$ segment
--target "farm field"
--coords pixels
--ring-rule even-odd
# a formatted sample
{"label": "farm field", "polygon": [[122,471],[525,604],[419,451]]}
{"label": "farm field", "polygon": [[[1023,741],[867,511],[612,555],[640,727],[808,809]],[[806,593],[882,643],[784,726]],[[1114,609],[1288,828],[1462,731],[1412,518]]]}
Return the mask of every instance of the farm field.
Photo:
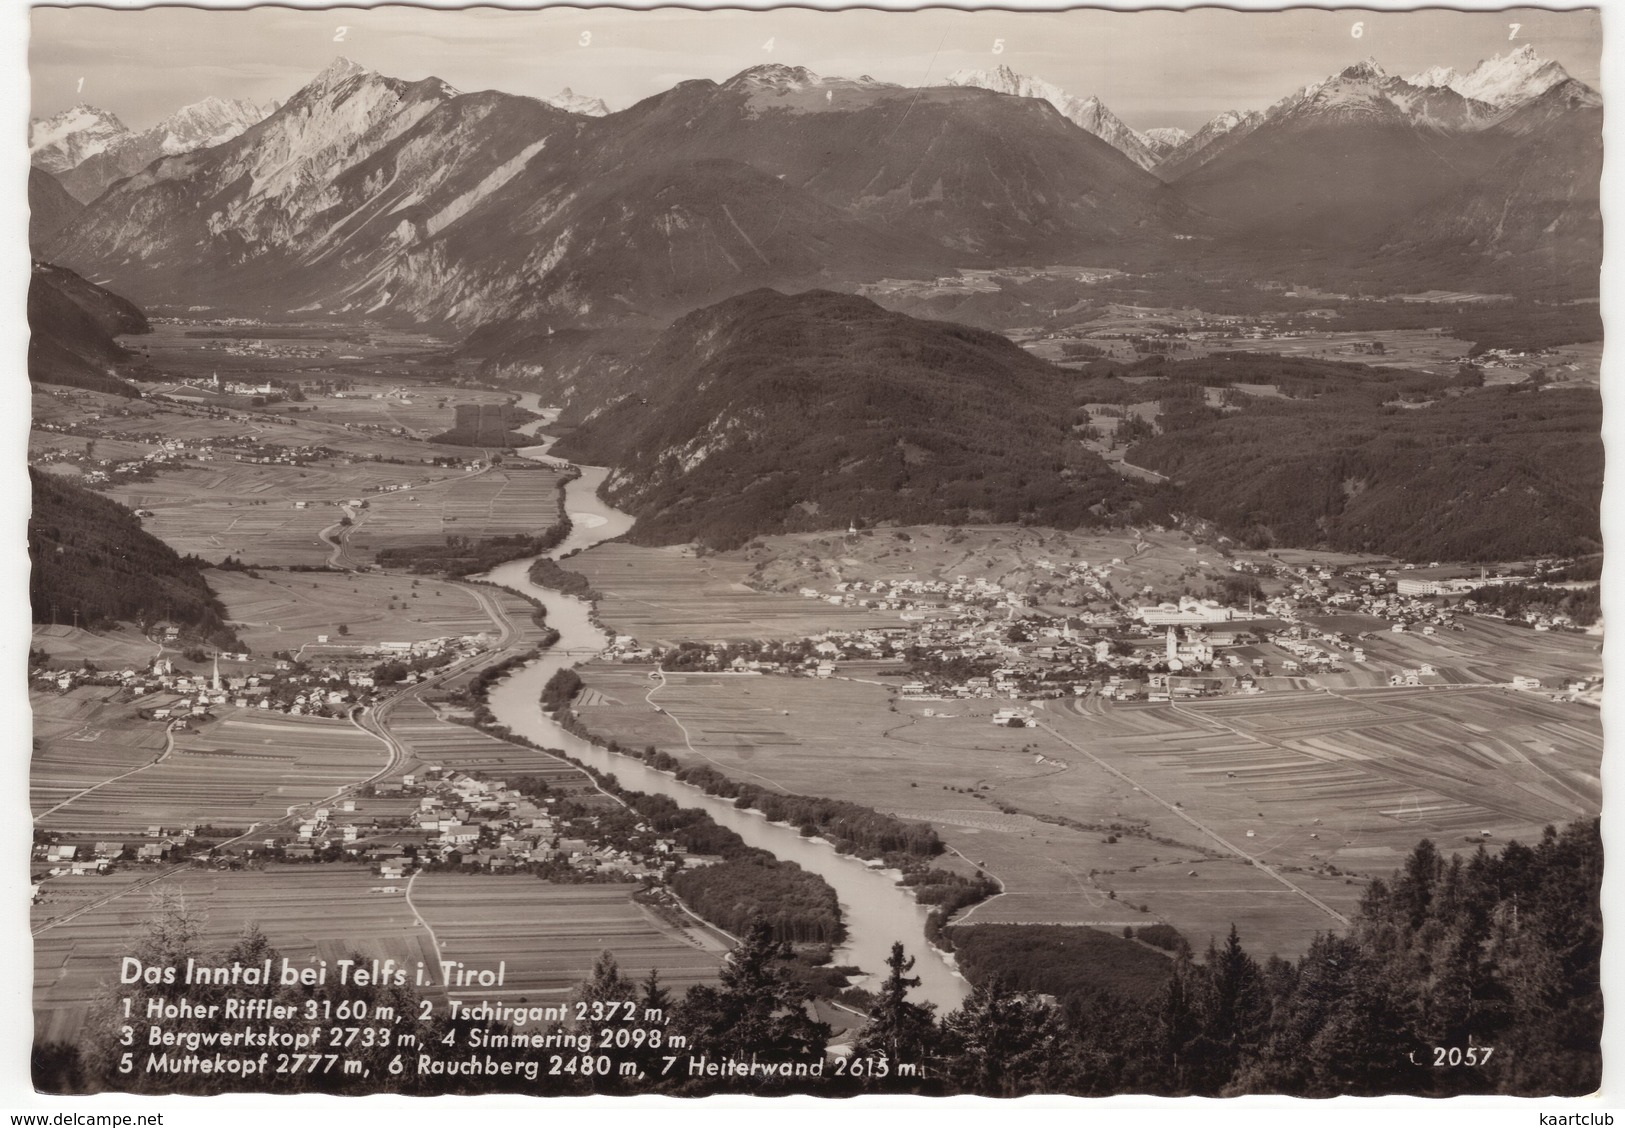
{"label": "farm field", "polygon": [[560,1000],[589,975],[600,951],[612,950],[623,973],[639,980],[658,967],[661,981],[679,995],[695,982],[714,982],[725,946],[703,927],[678,928],[632,900],[633,885],[551,885],[521,873],[509,876],[426,873],[413,878],[411,901],[433,934],[443,958],[494,970],[500,960],[507,963],[505,986],[448,992],[452,998],[507,1000],[540,995]]}
{"label": "farm field", "polygon": [[481,589],[495,604],[512,625],[516,632],[512,644],[521,648],[538,644],[550,632],[545,622],[545,615],[538,621],[537,616],[540,609],[521,596],[507,589],[489,587]]}
{"label": "farm field", "polygon": [[159,653],[159,647],[133,627],[120,627],[114,630],[94,632],[65,625],[35,624],[32,628],[32,646],[46,651],[57,662],[77,662],[89,660],[102,669],[129,666],[144,667]]}
{"label": "farm field", "polygon": [[36,813],[54,807],[73,794],[147,762],[152,765],[96,790],[37,820],[39,829],[67,834],[105,835],[138,833],[154,823],[168,828],[197,823],[238,828],[283,817],[294,807],[311,804],[348,785],[360,782],[383,767],[388,758],[383,744],[346,721],[228,708],[198,732],[176,732],[173,751],[159,762],[155,759],[164,751],[164,724],[135,719],[135,706],[78,700],[79,715],[68,714],[71,695],[42,703],[35,694],[37,717],[46,703],[61,715],[35,721],[40,746],[34,757],[31,784],[32,803]]}
{"label": "farm field", "polygon": [[[1378,330],[1366,332],[1332,332],[1308,334],[1304,336],[1227,339],[1194,343],[1189,356],[1198,357],[1217,351],[1278,353],[1283,356],[1347,361],[1385,367],[1448,373],[1468,354],[1470,343],[1445,336],[1440,330]],[[1374,352],[1370,346],[1375,343],[1381,346],[1382,352]]]}
{"label": "farm field", "polygon": [[31,801],[35,813],[55,805],[82,789],[154,761],[165,749],[164,725],[132,719],[136,706],[109,704],[109,699],[120,692],[110,687],[77,686],[65,693],[30,692],[35,744],[30,773]]}
{"label": "farm field", "polygon": [[[1321,332],[1289,336],[1276,336],[1264,325],[1265,337],[1182,337],[1183,348],[1171,355],[1176,359],[1196,359],[1215,352],[1252,351],[1415,369],[1447,370],[1468,354],[1472,342],[1451,338],[1438,329],[1373,330],[1358,332]],[[1016,341],[1025,349],[1052,362],[1068,362],[1063,345],[1078,340],[1103,350],[1106,358],[1127,361],[1139,359],[1132,342],[1105,335],[1140,335],[1157,332],[1158,326],[1184,326],[1195,332],[1203,331],[1202,321],[1209,316],[1203,310],[1114,305],[1101,315],[1085,323],[1072,326],[1068,332],[1079,336]],[[1382,345],[1381,353],[1371,351],[1374,342]]]}
{"label": "farm field", "polygon": [[597,602],[597,615],[609,628],[647,643],[736,638],[794,639],[827,630],[899,625],[897,613],[838,607],[792,594],[774,594],[753,590],[744,583],[750,565],[731,555],[699,557],[680,547],[647,548],[616,543],[607,543],[562,561],[564,567],[584,575],[605,597]]}
{"label": "farm field", "polygon": [[[600,949],[614,950],[624,972],[642,977],[653,966],[678,993],[694,982],[714,981],[721,953],[705,930],[675,928],[631,901],[632,886],[553,886],[526,875],[429,874],[416,877],[408,897],[406,881],[385,882],[360,865],[272,865],[263,870],[216,872],[184,868],[153,881],[159,870],[131,869],[114,875],[53,882],[33,909],[35,954],[34,1005],[38,1039],[73,1038],[102,983],[116,981],[118,961],[155,911],[159,891],[182,893],[188,907],[203,916],[202,947],[210,950],[230,945],[250,922],[257,923],[280,953],[298,966],[317,959],[344,959],[353,953],[436,969],[439,958],[495,968],[499,960],[507,962],[505,989],[480,989],[478,997],[516,1001],[519,996],[563,996],[587,975]],[[87,906],[95,906],[61,925],[48,923]],[[426,987],[423,995],[442,999],[448,992]],[[450,995],[473,1003],[478,1000],[454,990]]]}
{"label": "farm field", "polygon": [[[318,636],[328,636],[330,646],[358,648],[387,641],[410,642],[453,635],[496,634],[498,628],[482,610],[482,605],[467,587],[450,582],[383,573],[260,572],[257,579],[239,571],[215,570],[208,573],[209,584],[225,604],[231,623],[245,644],[260,655],[279,650],[297,651],[317,643]],[[349,629],[342,637],[336,631],[341,623]]]}
{"label": "farm field", "polygon": [[1430,637],[1410,631],[1398,635],[1385,630],[1362,644],[1369,658],[1398,668],[1434,664],[1444,682],[1507,684],[1518,675],[1549,679],[1596,675],[1602,672],[1602,636],[1560,631],[1538,632],[1528,628],[1481,617],[1458,619],[1463,631],[1442,630]]}
{"label": "farm field", "polygon": [[516,774],[539,776],[561,795],[579,795],[585,798],[599,795],[590,778],[578,768],[553,755],[497,739],[470,726],[442,719],[439,713],[413,693],[390,707],[388,718],[390,732],[402,743],[408,754],[393,775],[404,774],[424,765],[437,765],[449,771],[477,772],[498,777]]}
{"label": "farm field", "polygon": [[[637,748],[652,743],[687,763],[709,762],[733,777],[797,792],[848,799],[932,823],[951,846],[1000,877],[1008,893],[975,910],[970,919],[1115,924],[1167,920],[1200,946],[1235,920],[1252,950],[1294,955],[1336,921],[1326,910],[1351,915],[1366,878],[1387,875],[1422,836],[1446,848],[1471,849],[1487,828],[1492,846],[1599,810],[1600,731],[1596,711],[1496,689],[1274,694],[1177,706],[1107,706],[1094,699],[1043,702],[1037,729],[1002,729],[987,723],[1002,701],[893,702],[883,685],[836,679],[673,677],[647,701],[651,683],[644,667],[591,664],[580,671],[591,692],[577,712],[591,730]],[[1303,891],[1297,892],[1250,860],[1260,861]]]}
{"label": "farm field", "polygon": [[[298,966],[319,958],[331,961],[352,954],[434,965],[434,947],[427,932],[417,924],[404,892],[405,882],[391,886],[360,865],[274,865],[259,871],[172,870],[156,883],[157,868],[136,867],[108,876],[63,879],[49,883],[34,909],[34,1002],[37,1039],[72,1038],[102,983],[116,982],[119,957],[126,955],[155,909],[159,891],[181,893],[188,907],[203,917],[202,947],[213,950],[231,945],[248,923],[257,923],[280,953]],[[88,905],[96,906],[56,926],[48,923]]]}
{"label": "farm field", "polygon": [[[318,535],[349,515],[355,523],[347,538],[348,551],[369,560],[381,547],[440,543],[450,535],[473,537],[539,532],[556,523],[559,474],[549,469],[471,471],[436,467],[362,463],[295,467],[219,461],[163,473],[154,481],[121,484],[107,493],[126,506],[153,511],[144,526],[179,551],[218,562],[230,554],[252,564],[315,565],[327,563],[332,550]],[[366,507],[352,510],[340,508],[350,500],[366,501]]]}
{"label": "farm field", "polygon": [[331,394],[308,394],[306,405],[318,404],[319,414],[326,422],[402,428],[412,437],[423,438],[448,430],[454,421],[453,403],[504,403],[512,400],[512,394],[468,388],[456,388],[429,383],[358,380],[345,390]]}
{"label": "farm field", "polygon": [[339,505],[349,499],[371,500],[381,496],[369,492],[377,486],[411,482],[421,489],[427,479],[443,481],[467,472],[366,463],[325,467],[273,466],[214,461],[163,474],[153,481],[122,484],[106,493],[131,509],[144,508],[155,513],[143,526],[182,554],[191,553],[217,563],[230,554],[251,564],[318,565],[326,563],[332,547],[319,540],[319,533],[345,516]]}
{"label": "farm field", "polygon": [[[557,523],[560,475],[550,468],[494,469],[477,474],[463,474],[432,489],[416,489],[374,496],[347,537],[351,552],[370,558],[383,548],[443,542],[446,537],[480,538],[510,534],[537,535]],[[478,454],[465,448],[465,454]]]}

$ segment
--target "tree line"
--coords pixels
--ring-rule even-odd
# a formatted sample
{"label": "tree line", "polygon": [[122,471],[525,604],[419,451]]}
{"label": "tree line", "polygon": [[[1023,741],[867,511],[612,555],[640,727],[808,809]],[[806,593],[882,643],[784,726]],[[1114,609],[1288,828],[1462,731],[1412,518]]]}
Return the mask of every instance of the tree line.
{"label": "tree line", "polygon": [[206,562],[180,554],[142,528],[139,519],[125,506],[62,479],[30,468],[33,508],[28,528],[28,548],[33,567],[30,582],[31,613],[34,623],[60,622],[95,629],[130,620],[139,624],[172,623],[219,646],[239,646],[235,633],[227,624],[227,612],[201,575]]}

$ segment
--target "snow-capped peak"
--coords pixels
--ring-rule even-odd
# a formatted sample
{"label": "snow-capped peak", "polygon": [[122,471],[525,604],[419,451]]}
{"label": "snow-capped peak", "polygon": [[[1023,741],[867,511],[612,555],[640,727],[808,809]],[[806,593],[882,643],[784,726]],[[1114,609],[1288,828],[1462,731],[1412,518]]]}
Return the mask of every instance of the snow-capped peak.
{"label": "snow-capped peak", "polygon": [[1094,96],[1080,99],[1054,84],[1037,77],[1019,74],[1004,64],[990,72],[972,69],[957,70],[945,80],[948,86],[975,87],[1014,96],[1046,101],[1071,122],[1116,148],[1142,168],[1148,169],[1160,159],[1161,150],[1124,123]]}
{"label": "snow-capped peak", "polygon": [[1507,107],[1539,95],[1570,77],[1560,64],[1540,58],[1531,44],[1526,44],[1503,56],[1498,54],[1480,62],[1472,71],[1450,84],[1451,89],[1462,95],[1499,107]]}
{"label": "snow-capped peak", "polygon": [[224,99],[210,95],[199,102],[182,108],[162,121],[150,131],[160,138],[161,151],[166,154],[175,154],[220,144],[238,135],[274,112],[277,105],[273,102],[262,106],[246,100]]}
{"label": "snow-capped peak", "polygon": [[29,146],[32,163],[52,173],[65,171],[129,134],[127,127],[111,112],[84,104],[80,104],[46,118],[31,120],[29,127]]}
{"label": "snow-capped peak", "polygon": [[557,94],[543,100],[549,104],[568,112],[594,117],[605,116],[610,112],[606,104],[601,99],[575,93],[568,86]]}
{"label": "snow-capped peak", "polygon": [[1373,57],[1369,57],[1349,66],[1337,76],[1340,80],[1351,81],[1381,81],[1389,76]]}
{"label": "snow-capped peak", "polygon": [[1453,67],[1437,65],[1411,77],[1407,80],[1411,85],[1422,88],[1453,88],[1454,84],[1459,81],[1461,77]]}
{"label": "snow-capped peak", "polygon": [[991,72],[972,68],[959,69],[945,79],[948,86],[969,86],[1019,96],[1035,96],[1026,92],[1039,87],[1051,92],[1057,89],[1042,81],[1018,74],[1006,65],[1001,64]]}
{"label": "snow-capped peak", "polygon": [[1171,149],[1187,141],[1191,136],[1188,131],[1175,127],[1161,127],[1142,131],[1142,135],[1146,140],[1166,149]]}

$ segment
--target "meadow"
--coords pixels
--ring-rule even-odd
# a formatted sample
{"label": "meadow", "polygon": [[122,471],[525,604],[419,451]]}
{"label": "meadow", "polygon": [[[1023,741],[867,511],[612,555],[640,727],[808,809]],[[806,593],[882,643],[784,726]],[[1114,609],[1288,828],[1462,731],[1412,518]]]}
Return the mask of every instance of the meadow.
{"label": "meadow", "polygon": [[32,629],[32,647],[43,649],[57,662],[91,662],[101,669],[113,669],[127,667],[144,668],[158,653],[159,648],[134,627],[120,627],[111,631],[92,632],[65,624],[35,624]]}
{"label": "meadow", "polygon": [[350,551],[371,560],[382,549],[424,544],[441,544],[450,536],[474,539],[513,534],[536,535],[557,524],[560,475],[550,468],[498,468],[475,474],[461,474],[451,479],[443,479],[433,487],[373,496],[347,537]]}
{"label": "meadow", "polygon": [[[388,641],[409,642],[452,635],[496,634],[497,628],[467,586],[388,573],[260,572],[257,578],[235,570],[213,570],[207,575],[211,587],[221,598],[240,639],[255,652],[262,655],[280,650],[297,651],[317,644],[318,636],[327,636],[332,646],[356,648]],[[340,624],[348,627],[347,634],[338,634]]]}
{"label": "meadow", "polygon": [[507,963],[505,988],[463,992],[424,987],[423,997],[504,1000],[543,996],[557,1003],[588,974],[600,949],[614,950],[624,972],[640,976],[658,966],[663,981],[680,992],[692,983],[714,981],[721,953],[705,929],[675,927],[632,901],[633,886],[553,886],[526,875],[428,874],[406,881],[385,882],[361,865],[270,865],[262,870],[227,871],[130,869],[114,875],[55,882],[32,910],[35,934],[34,1015],[38,1040],[73,1038],[103,985],[117,981],[118,961],[156,910],[158,893],[179,893],[202,922],[201,946],[208,950],[228,946],[253,922],[294,965],[350,957],[391,958],[413,970],[421,960],[438,984],[437,963],[441,958],[492,968]]}
{"label": "meadow", "polygon": [[777,677],[673,676],[652,694],[646,668],[594,663],[581,670],[589,692],[577,711],[589,729],[633,747],[657,746],[686,763],[708,762],[729,776],[790,791],[853,800],[905,818],[929,821],[953,850],[999,877],[1006,892],[971,911],[970,921],[1091,924],[1106,927],[1167,921],[1201,945],[1236,922],[1252,951],[1293,955],[1355,908],[1366,879],[1386,875],[1422,836],[1448,850],[1537,838],[1546,823],[1562,823],[1600,809],[1600,731],[1596,711],[1497,688],[1279,693],[1176,705],[1110,706],[1092,698],[1043,702],[1037,729],[1003,729],[988,723],[1000,700],[921,702],[895,700],[882,682]]}
{"label": "meadow", "polygon": [[896,613],[837,607],[792,594],[772,594],[754,590],[744,583],[752,568],[734,555],[701,557],[682,547],[649,548],[610,542],[564,560],[563,567],[582,574],[605,597],[597,602],[598,617],[610,628],[648,643],[695,639],[794,639],[827,630],[899,625]]}
{"label": "meadow", "polygon": [[550,885],[525,875],[502,876],[437,873],[418,875],[412,886],[412,902],[434,935],[443,958],[493,970],[499,961],[507,962],[505,986],[448,994],[514,1001],[520,997],[546,996],[558,1002],[589,975],[600,951],[612,950],[623,973],[639,980],[657,968],[662,982],[679,994],[695,982],[714,982],[724,947],[703,927],[678,928],[633,901],[629,885]]}
{"label": "meadow", "polygon": [[118,979],[119,958],[129,953],[146,922],[156,911],[159,892],[179,893],[203,922],[203,947],[216,949],[233,943],[248,923],[258,923],[288,958],[299,963],[321,957],[342,957],[354,949],[370,955],[429,960],[434,956],[402,895],[371,892],[381,881],[359,866],[284,867],[242,872],[132,868],[110,876],[67,879],[50,883],[33,908],[35,1037],[41,1040],[74,1038],[94,998]]}
{"label": "meadow", "polygon": [[70,796],[137,767],[140,771],[100,787],[38,820],[39,829],[67,835],[107,836],[141,834],[151,825],[174,828],[196,823],[237,828],[282,819],[293,807],[312,804],[376,772],[388,762],[384,744],[344,720],[288,715],[255,709],[216,708],[221,715],[193,732],[176,732],[173,752],[159,761],[165,746],[164,722],[143,721],[134,715],[138,706],[95,699],[113,691],[102,689],[53,700],[35,693],[37,750],[33,760],[31,798],[36,813],[54,807]]}

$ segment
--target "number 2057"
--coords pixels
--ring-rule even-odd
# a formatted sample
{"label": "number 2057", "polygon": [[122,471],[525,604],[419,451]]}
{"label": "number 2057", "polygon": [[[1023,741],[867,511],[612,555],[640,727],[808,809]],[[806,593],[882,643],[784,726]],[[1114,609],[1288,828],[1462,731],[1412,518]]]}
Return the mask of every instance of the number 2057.
{"label": "number 2057", "polygon": [[1493,1047],[1470,1046],[1466,1047],[1437,1047],[1433,1047],[1433,1067],[1464,1066],[1481,1066],[1488,1063],[1494,1051]]}

